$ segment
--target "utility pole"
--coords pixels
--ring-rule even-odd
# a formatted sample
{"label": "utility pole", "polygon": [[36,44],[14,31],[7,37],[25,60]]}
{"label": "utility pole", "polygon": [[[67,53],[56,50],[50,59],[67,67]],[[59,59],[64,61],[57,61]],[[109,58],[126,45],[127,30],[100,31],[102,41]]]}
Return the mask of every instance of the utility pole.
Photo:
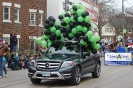
{"label": "utility pole", "polygon": [[[122,0],[122,31],[124,30],[124,0]],[[122,32],[123,34],[123,42],[125,42],[125,37],[123,32]]]}

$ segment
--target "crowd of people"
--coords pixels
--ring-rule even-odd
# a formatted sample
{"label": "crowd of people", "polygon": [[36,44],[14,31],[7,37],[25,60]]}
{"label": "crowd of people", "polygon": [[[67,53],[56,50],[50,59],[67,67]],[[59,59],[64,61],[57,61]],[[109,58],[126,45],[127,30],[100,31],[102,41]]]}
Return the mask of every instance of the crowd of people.
{"label": "crowd of people", "polygon": [[102,43],[101,48],[101,53],[102,51],[101,55],[104,56],[104,53],[114,52],[115,53],[122,53],[131,52],[132,54],[133,50],[133,43],[131,42],[126,42],[124,43],[120,41],[121,42],[117,42],[110,44],[106,43]]}
{"label": "crowd of people", "polygon": [[6,39],[0,38],[0,78],[5,77],[7,77],[7,68],[11,68],[14,72],[14,70],[26,69],[31,65],[31,61],[34,60],[34,61],[41,57],[41,56],[40,54],[36,54],[33,56],[29,55],[28,53],[24,55],[19,54],[17,51],[17,38],[16,34],[10,34],[10,42],[8,42],[8,39]]}

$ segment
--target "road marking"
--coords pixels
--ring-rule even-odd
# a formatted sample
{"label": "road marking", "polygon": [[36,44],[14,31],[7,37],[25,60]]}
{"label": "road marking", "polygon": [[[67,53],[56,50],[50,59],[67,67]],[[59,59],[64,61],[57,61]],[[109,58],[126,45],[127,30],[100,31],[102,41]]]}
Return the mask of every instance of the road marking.
{"label": "road marking", "polygon": [[[116,73],[128,68],[131,68],[132,66],[128,67],[126,67],[119,70],[117,70],[113,72],[106,74],[100,77],[100,78],[103,77],[110,75],[114,73]],[[88,81],[81,83],[79,86],[83,86],[82,85],[90,82],[96,80],[96,78],[92,79]],[[69,87],[72,88],[79,87],[77,86],[72,86],[74,87]]]}

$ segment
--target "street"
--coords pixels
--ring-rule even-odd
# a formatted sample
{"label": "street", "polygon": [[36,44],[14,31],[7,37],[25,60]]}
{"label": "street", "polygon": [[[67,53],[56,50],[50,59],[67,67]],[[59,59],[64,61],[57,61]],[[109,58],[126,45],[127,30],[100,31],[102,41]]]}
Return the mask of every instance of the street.
{"label": "street", "polygon": [[133,88],[133,66],[129,65],[121,66],[105,66],[104,63],[104,59],[102,56],[101,61],[102,61],[101,72],[101,76],[98,78],[92,78],[91,74],[88,74],[83,77],[80,84],[75,86],[71,85],[65,81],[49,81],[49,80],[47,81],[45,80],[40,83],[42,84],[36,85],[31,83],[29,77],[28,79],[28,74],[27,72],[29,71],[25,70],[12,71],[8,71],[8,77],[6,78],[1,78],[0,81],[0,88],[18,88],[16,87],[21,88]]}

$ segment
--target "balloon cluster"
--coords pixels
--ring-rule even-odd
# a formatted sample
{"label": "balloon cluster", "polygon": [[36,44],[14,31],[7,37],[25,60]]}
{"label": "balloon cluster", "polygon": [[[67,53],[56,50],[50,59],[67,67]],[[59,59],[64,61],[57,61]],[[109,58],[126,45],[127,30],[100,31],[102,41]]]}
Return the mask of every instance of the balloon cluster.
{"label": "balloon cluster", "polygon": [[44,29],[46,29],[42,32],[43,36],[41,37],[36,39],[36,43],[41,45],[42,47],[46,48],[51,46],[53,42],[60,41],[64,41],[64,38],[70,40],[75,39],[80,42],[83,47],[86,47],[87,50],[90,54],[91,52],[95,54],[96,52],[97,54],[97,50],[101,47],[99,43],[100,39],[100,37],[98,36],[94,36],[92,30],[91,32],[91,28],[93,28],[92,21],[90,17],[88,12],[87,12],[85,7],[80,4],[73,4],[71,9],[70,12],[62,12],[62,14],[57,17],[60,19],[60,22],[57,23],[54,17],[50,16],[45,21]]}

